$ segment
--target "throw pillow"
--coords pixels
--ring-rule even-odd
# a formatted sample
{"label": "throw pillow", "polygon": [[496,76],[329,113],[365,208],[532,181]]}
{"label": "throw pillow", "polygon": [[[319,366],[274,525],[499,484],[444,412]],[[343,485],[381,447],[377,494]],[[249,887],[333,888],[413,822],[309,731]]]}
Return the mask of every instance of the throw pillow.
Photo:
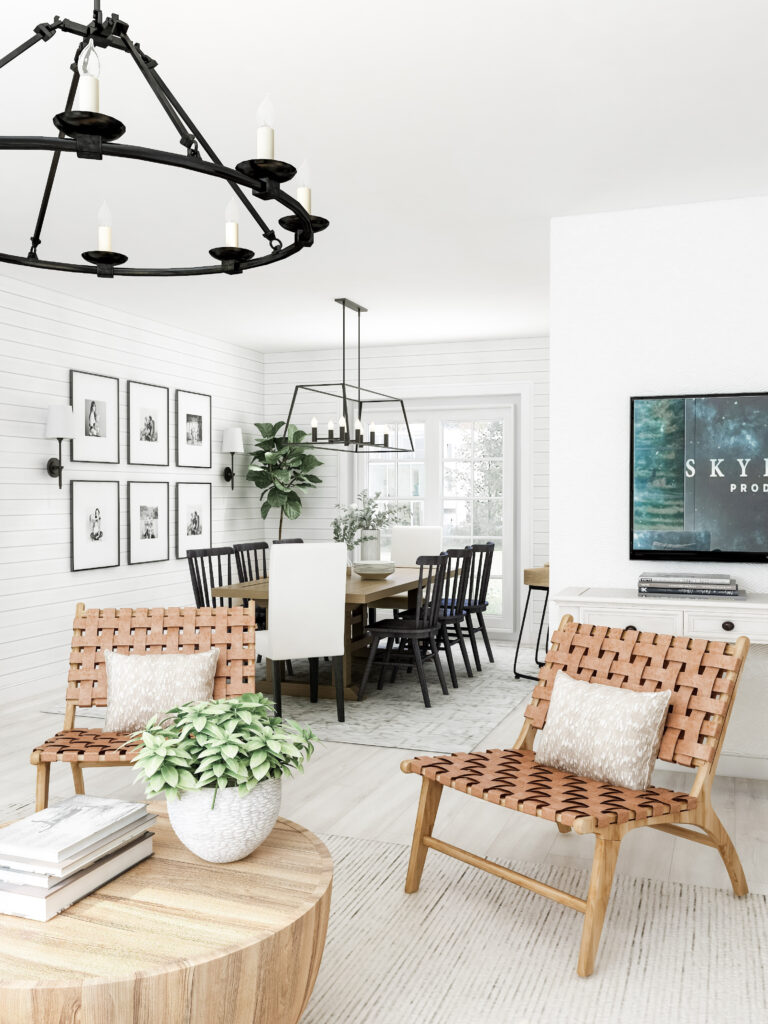
{"label": "throw pillow", "polygon": [[110,732],[132,732],[142,729],[153,715],[161,713],[186,702],[211,700],[218,657],[218,648],[209,651],[192,654],[161,654],[125,655],[111,651],[105,651],[107,682],[107,706],[104,730]]}

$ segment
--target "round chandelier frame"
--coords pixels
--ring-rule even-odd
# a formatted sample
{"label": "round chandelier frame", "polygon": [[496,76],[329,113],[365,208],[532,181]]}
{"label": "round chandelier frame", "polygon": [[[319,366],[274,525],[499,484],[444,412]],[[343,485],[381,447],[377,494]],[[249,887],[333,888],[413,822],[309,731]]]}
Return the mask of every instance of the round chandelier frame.
{"label": "round chandelier frame", "polygon": [[[0,60],[0,70],[40,41],[49,41],[59,31],[81,37],[72,66],[73,75],[64,111],[53,118],[59,137],[29,136],[0,136],[0,151],[47,151],[53,154],[28,254],[23,256],[0,252],[0,262],[43,269],[95,275],[102,277],[169,277],[235,274],[285,259],[313,245],[315,234],[328,227],[328,219],[309,213],[300,202],[280,187],[294,177],[297,171],[291,164],[272,159],[248,159],[233,168],[224,165],[155,69],[158,63],[128,37],[128,25],[115,14],[105,19],[101,11],[101,0],[95,0],[92,22],[86,25],[57,17],[51,22],[35,26],[34,35]],[[270,250],[260,257],[247,248],[224,246],[209,250],[216,263],[196,266],[168,267],[124,267],[127,258],[119,253],[94,251],[83,253],[84,264],[42,259],[37,253],[62,153],[75,153],[78,158],[96,160],[111,157],[147,162],[195,172],[226,181],[252,219],[258,224]],[[117,49],[130,55],[178,133],[184,154],[114,142],[124,133],[126,127],[110,115],[72,110],[80,77],[79,56],[91,42],[96,47]],[[264,202],[274,201],[285,208],[287,215],[280,218],[278,224],[293,235],[293,241],[286,245],[262,217],[245,192]]]}

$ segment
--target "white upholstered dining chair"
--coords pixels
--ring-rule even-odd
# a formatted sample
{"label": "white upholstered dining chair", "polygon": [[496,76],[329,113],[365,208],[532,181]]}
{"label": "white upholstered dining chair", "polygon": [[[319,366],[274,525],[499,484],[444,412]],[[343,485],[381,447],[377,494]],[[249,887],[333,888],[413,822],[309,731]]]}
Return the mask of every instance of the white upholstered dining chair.
{"label": "white upholstered dining chair", "polygon": [[407,567],[416,566],[418,557],[422,555],[439,555],[442,550],[442,529],[438,526],[396,526],[392,526],[392,560],[397,567]]}
{"label": "white upholstered dining chair", "polygon": [[344,722],[343,668],[347,556],[345,545],[338,543],[319,543],[315,544],[286,544],[273,547],[270,561],[267,629],[256,631],[255,651],[267,660],[267,679],[272,681],[277,714],[281,714],[282,662],[307,657],[310,667],[310,701],[317,702],[318,695],[319,659],[326,656],[332,659],[332,670],[336,693],[338,720]]}

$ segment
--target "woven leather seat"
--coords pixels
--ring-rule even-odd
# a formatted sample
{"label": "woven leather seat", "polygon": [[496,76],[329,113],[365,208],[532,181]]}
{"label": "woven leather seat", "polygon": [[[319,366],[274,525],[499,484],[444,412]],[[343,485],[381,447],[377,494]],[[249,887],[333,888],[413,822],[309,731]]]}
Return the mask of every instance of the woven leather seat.
{"label": "woven leather seat", "polygon": [[135,750],[128,733],[106,732],[99,729],[73,729],[62,731],[48,739],[34,749],[31,758],[33,764],[44,762],[76,762],[118,764],[130,763]]}
{"label": "woven leather seat", "polygon": [[697,800],[689,794],[655,787],[644,790],[634,790],[595,781],[535,763],[535,752],[528,750],[490,750],[485,752],[465,753],[436,757],[420,757],[410,760],[411,770],[444,785],[490,802],[586,831],[599,827],[694,808]]}

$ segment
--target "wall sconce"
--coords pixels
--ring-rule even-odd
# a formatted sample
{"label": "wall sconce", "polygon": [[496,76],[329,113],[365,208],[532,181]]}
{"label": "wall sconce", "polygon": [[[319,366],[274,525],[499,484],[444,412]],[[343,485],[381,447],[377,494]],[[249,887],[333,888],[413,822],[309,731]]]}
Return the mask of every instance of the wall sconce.
{"label": "wall sconce", "polygon": [[56,439],[58,443],[58,458],[53,457],[49,459],[46,466],[48,475],[53,478],[57,478],[59,489],[62,489],[63,477],[62,446],[63,439],[73,439],[75,431],[75,423],[74,414],[71,406],[51,406],[48,410],[46,425],[45,437],[49,439]]}
{"label": "wall sconce", "polygon": [[230,483],[232,491],[234,488],[235,475],[234,468],[234,458],[235,454],[244,453],[243,437],[241,428],[234,427],[224,429],[222,439],[221,449],[222,453],[229,454],[231,458],[231,466],[225,468],[223,474],[225,481]]}

